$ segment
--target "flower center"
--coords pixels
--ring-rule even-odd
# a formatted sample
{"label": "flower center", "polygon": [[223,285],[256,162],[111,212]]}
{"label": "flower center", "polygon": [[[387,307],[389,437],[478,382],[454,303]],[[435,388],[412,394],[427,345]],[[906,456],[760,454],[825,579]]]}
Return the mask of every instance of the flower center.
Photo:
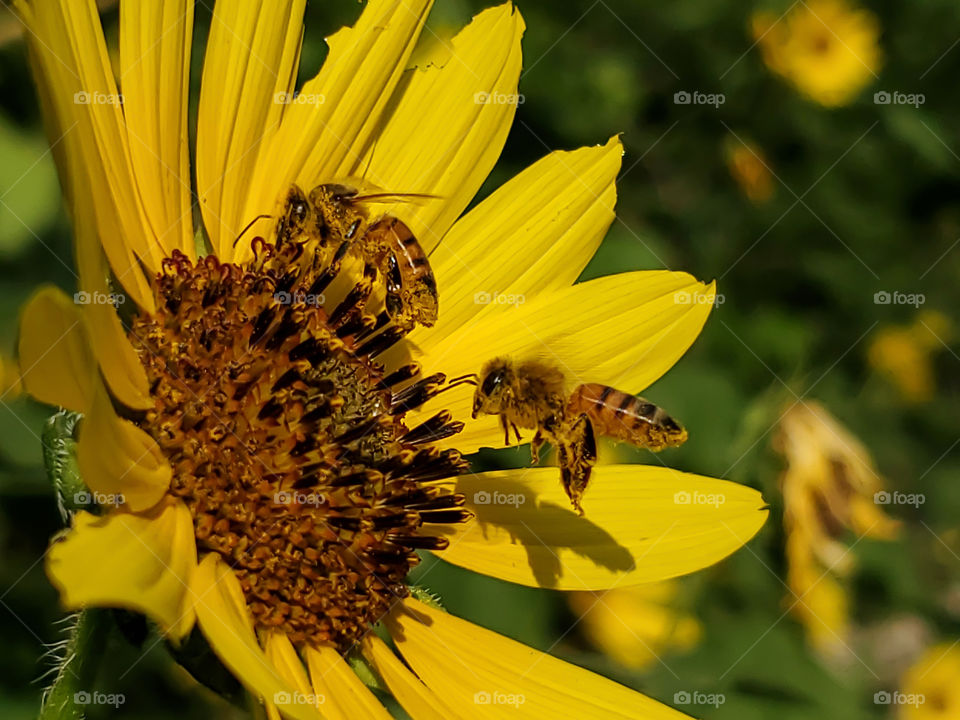
{"label": "flower center", "polygon": [[210,255],[194,264],[179,252],[166,260],[154,283],[158,312],[137,315],[129,333],[148,375],[155,405],[140,422],[162,448],[174,471],[169,492],[185,501],[193,516],[198,552],[217,552],[235,571],[258,629],[283,631],[298,646],[331,643],[346,650],[406,592],[405,577],[418,560],[415,550],[445,548],[438,525],[465,521],[464,498],[437,487],[435,481],[461,473],[467,467],[456,450],[439,450],[430,444],[463,429],[444,411],[415,428],[406,427],[403,415],[437,393],[446,378],[441,375],[420,379],[413,363],[386,376],[376,357],[402,337],[402,332],[364,310],[366,292],[350,292],[329,316],[316,292],[325,281],[323,249],[288,240],[279,246],[254,239],[255,260],[244,266],[222,263]]}

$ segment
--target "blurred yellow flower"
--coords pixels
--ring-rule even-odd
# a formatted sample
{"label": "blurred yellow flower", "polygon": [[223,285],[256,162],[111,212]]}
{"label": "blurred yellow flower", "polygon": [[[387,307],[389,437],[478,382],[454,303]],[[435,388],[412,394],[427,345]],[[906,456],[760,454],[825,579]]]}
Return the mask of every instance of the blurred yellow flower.
{"label": "blurred yellow flower", "polygon": [[11,399],[20,394],[21,389],[19,369],[16,362],[4,355],[0,353],[0,396],[5,399]]}
{"label": "blurred yellow flower", "polygon": [[734,138],[730,138],[725,152],[727,165],[730,173],[739,186],[744,195],[755,204],[763,204],[769,200],[773,193],[773,176],[770,170],[766,159],[758,148]]}
{"label": "blurred yellow flower", "polygon": [[620,665],[635,669],[645,668],[655,662],[667,650],[687,651],[699,642],[702,632],[701,625],[697,619],[679,610],[677,606],[679,583],[673,579],[661,582],[613,589],[603,593],[577,592],[569,594],[569,603],[574,612],[581,617],[580,624],[589,640],[600,650]]}
{"label": "blurred yellow flower", "polygon": [[881,64],[881,51],[878,44],[879,25],[873,13],[851,6],[842,0],[812,0],[795,4],[785,17],[778,17],[767,11],[755,13],[752,19],[752,33],[761,49],[764,61],[769,68],[785,78],[807,97],[827,107],[847,105],[872,80]]}
{"label": "blurred yellow flower", "polygon": [[940,312],[924,310],[913,324],[906,326],[890,326],[882,328],[875,334],[868,348],[868,362],[873,368],[892,382],[906,401],[913,403],[923,403],[932,399],[935,389],[935,381],[932,363],[933,355],[943,348],[951,329],[950,320]]}
{"label": "blurred yellow flower", "polygon": [[960,717],[960,650],[960,643],[938,645],[928,650],[906,674],[903,680],[903,688],[896,698],[899,709],[898,717],[902,720],[955,720]]}
{"label": "blurred yellow flower", "polygon": [[853,544],[843,543],[843,536],[849,529],[859,537],[890,539],[897,535],[898,524],[877,506],[889,502],[890,494],[885,492],[866,449],[820,405],[810,402],[795,405],[782,417],[775,446],[785,456],[787,467],[781,479],[784,502],[788,583],[792,596],[786,599],[792,612],[804,625],[811,644],[826,656],[835,657],[843,650],[848,630],[848,599],[844,579],[854,567]]}

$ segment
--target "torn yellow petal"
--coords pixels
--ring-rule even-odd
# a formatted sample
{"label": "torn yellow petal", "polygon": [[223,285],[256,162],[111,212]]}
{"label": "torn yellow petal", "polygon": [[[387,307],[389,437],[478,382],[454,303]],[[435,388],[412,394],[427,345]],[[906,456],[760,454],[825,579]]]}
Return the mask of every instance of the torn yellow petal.
{"label": "torn yellow petal", "polygon": [[100,606],[124,608],[141,612],[153,619],[173,638],[183,638],[193,625],[194,616],[186,600],[190,579],[197,565],[192,517],[187,507],[180,501],[169,498],[143,515],[115,510],[101,517],[80,510],[75,516],[73,528],[60,540],[53,543],[47,555],[47,573],[60,592],[63,605],[69,609]]}
{"label": "torn yellow petal", "polygon": [[120,8],[120,83],[123,93],[123,114],[132,167],[148,225],[167,256],[176,248],[191,258],[195,257],[192,223],[191,188],[187,118],[190,62],[193,28],[193,0],[139,0],[135,2],[122,2]]}
{"label": "torn yellow petal", "polygon": [[499,719],[511,717],[539,720],[554,720],[561,717],[582,720],[678,720],[686,716],[654,700],[605,678],[412,599],[408,599],[388,617],[387,623],[398,648],[413,670],[429,687],[442,694],[453,707],[463,709],[470,717]]}
{"label": "torn yellow petal", "polygon": [[364,655],[384,681],[392,694],[413,720],[450,720],[459,716],[443,700],[441,694],[435,693],[429,688],[406,667],[380,638],[371,632],[363,638],[362,645]]}
{"label": "torn yellow petal", "polygon": [[50,405],[61,406],[77,412],[87,412],[93,401],[96,366],[81,314],[71,298],[57,288],[48,286],[37,291],[27,303],[22,312],[20,326],[19,352],[22,381],[27,391],[35,398]]}
{"label": "torn yellow petal", "polygon": [[218,0],[214,9],[204,62],[197,123],[197,181],[199,200],[204,223],[214,251],[221,260],[228,261],[233,258],[233,244],[239,233],[252,218],[244,215],[251,179],[259,163],[273,168],[277,156],[264,160],[270,137],[277,131],[295,76],[302,33],[302,19],[305,0],[281,0],[265,3],[242,0]]}
{"label": "torn yellow petal", "polygon": [[669,468],[637,465],[596,466],[583,500],[586,517],[577,516],[561,486],[559,468],[553,467],[499,471],[462,476],[443,485],[465,495],[467,506],[476,516],[464,524],[430,527],[429,533],[439,532],[450,539],[449,548],[437,553],[440,558],[470,570],[520,584],[567,590],[599,590],[666,579],[700,570],[725,558],[755,535],[767,517],[763,499],[756,490],[730,482],[676,471]]}
{"label": "torn yellow petal", "polygon": [[[606,145],[550,154],[507,182],[455,224],[429,258],[438,283],[442,303],[438,323],[431,329],[419,329],[411,337],[412,341],[429,347],[478,316],[508,311],[510,307],[542,293],[562,290],[573,284],[597,249],[614,217],[616,197],[615,179],[620,168],[623,149],[619,139],[613,138]],[[509,262],[498,262],[496,258],[509,258]]]}
{"label": "torn yellow petal", "polygon": [[[293,696],[292,689],[261,649],[254,634],[252,620],[245,603],[242,590],[235,575],[215,553],[209,553],[200,563],[194,575],[191,590],[198,624],[213,650],[228,669],[255,695],[269,703],[275,704]],[[282,715],[299,720],[319,720],[322,715],[309,703],[290,702],[283,704]]]}
{"label": "torn yellow petal", "polygon": [[[431,0],[370,0],[354,27],[341,29],[328,39],[329,53],[319,73],[305,84],[297,96],[282,104],[283,114],[279,128],[263,146],[269,161],[256,166],[249,187],[248,201],[243,215],[245,224],[261,213],[274,213],[277,203],[292,182],[298,182],[307,190],[322,182],[334,180],[344,163],[355,163],[361,156],[361,151],[398,82],[432,4]],[[268,232],[270,220],[262,220],[250,232]],[[238,258],[250,250],[247,245],[238,249]]]}
{"label": "torn yellow petal", "polygon": [[324,716],[330,720],[354,720],[361,717],[367,720],[391,720],[392,716],[380,702],[352,670],[337,650],[331,647],[321,646],[316,648],[306,647],[305,654],[312,684],[318,697],[324,698],[322,705]]}
{"label": "torn yellow petal", "polygon": [[452,40],[450,55],[443,66],[409,70],[399,88],[399,98],[382,121],[383,128],[361,162],[354,159],[340,168],[340,174],[359,175],[390,192],[430,193],[439,197],[421,202],[402,202],[377,209],[404,219],[427,253],[432,250],[475,195],[498,158],[510,128],[519,100],[517,88],[522,63],[520,42],[524,29],[523,19],[510,2],[482,12]]}
{"label": "torn yellow petal", "polygon": [[[500,313],[478,317],[432,346],[420,345],[424,370],[428,373],[442,371],[450,377],[479,372],[486,361],[501,355],[514,360],[538,358],[553,364],[563,372],[570,390],[584,382],[602,383],[630,393],[640,392],[667,371],[686,351],[700,333],[712,306],[715,286],[701,283],[686,273],[666,271],[644,271],[608,276],[542,295]],[[468,454],[484,446],[501,447],[504,437],[497,417],[490,415],[471,420],[473,387],[463,385],[437,398],[412,417],[412,422],[430,416],[442,407],[450,410],[455,418],[468,422],[463,432],[445,443]]]}
{"label": "torn yellow petal", "polygon": [[156,504],[167,491],[172,475],[171,467],[156,442],[144,431],[132,423],[117,416],[103,383],[97,382],[92,403],[80,426],[78,441],[77,459],[84,482],[93,491],[109,496],[119,497],[126,507],[135,512],[146,510]]}

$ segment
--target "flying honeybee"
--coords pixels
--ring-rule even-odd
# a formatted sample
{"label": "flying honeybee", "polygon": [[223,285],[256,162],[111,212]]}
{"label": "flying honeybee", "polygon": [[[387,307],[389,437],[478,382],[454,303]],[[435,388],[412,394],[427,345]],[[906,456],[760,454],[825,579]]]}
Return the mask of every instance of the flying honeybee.
{"label": "flying honeybee", "polygon": [[[406,332],[417,325],[432,326],[438,317],[438,296],[436,282],[426,254],[406,224],[389,214],[372,219],[366,203],[390,201],[400,198],[414,198],[431,197],[417,194],[381,193],[362,195],[356,187],[342,184],[323,184],[314,188],[306,199],[306,206],[312,210],[322,246],[332,248],[331,271],[335,274],[339,269],[339,264],[348,252],[353,252],[363,259],[372,275],[379,276],[383,282],[387,312],[394,324]],[[281,220],[281,231],[309,223],[299,211],[302,194],[291,190],[285,212]]]}
{"label": "flying honeybee", "polygon": [[531,445],[533,461],[538,463],[540,450],[546,441],[557,448],[563,486],[575,509],[583,515],[581,500],[596,461],[596,434],[607,436],[655,451],[680,445],[687,440],[687,432],[661,408],[643,399],[601,384],[581,384],[568,394],[563,373],[555,366],[539,360],[512,361],[498,356],[486,363],[477,379],[473,405],[473,417],[483,414],[499,415],[508,445],[511,428],[520,441],[519,428],[536,429]]}

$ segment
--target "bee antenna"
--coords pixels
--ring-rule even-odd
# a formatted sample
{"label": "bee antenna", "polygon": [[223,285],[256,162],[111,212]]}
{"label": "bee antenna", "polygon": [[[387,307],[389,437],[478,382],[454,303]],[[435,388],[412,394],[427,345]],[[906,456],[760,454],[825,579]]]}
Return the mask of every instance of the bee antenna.
{"label": "bee antenna", "polygon": [[438,395],[443,392],[447,391],[459,386],[466,385],[477,386],[477,376],[474,374],[467,374],[450,380],[444,387],[436,391],[434,395]]}
{"label": "bee antenna", "polygon": [[253,218],[245,227],[237,237],[234,241],[232,246],[236,248],[238,242],[243,236],[258,220],[268,218],[273,218],[273,215],[265,214],[260,214]]}

